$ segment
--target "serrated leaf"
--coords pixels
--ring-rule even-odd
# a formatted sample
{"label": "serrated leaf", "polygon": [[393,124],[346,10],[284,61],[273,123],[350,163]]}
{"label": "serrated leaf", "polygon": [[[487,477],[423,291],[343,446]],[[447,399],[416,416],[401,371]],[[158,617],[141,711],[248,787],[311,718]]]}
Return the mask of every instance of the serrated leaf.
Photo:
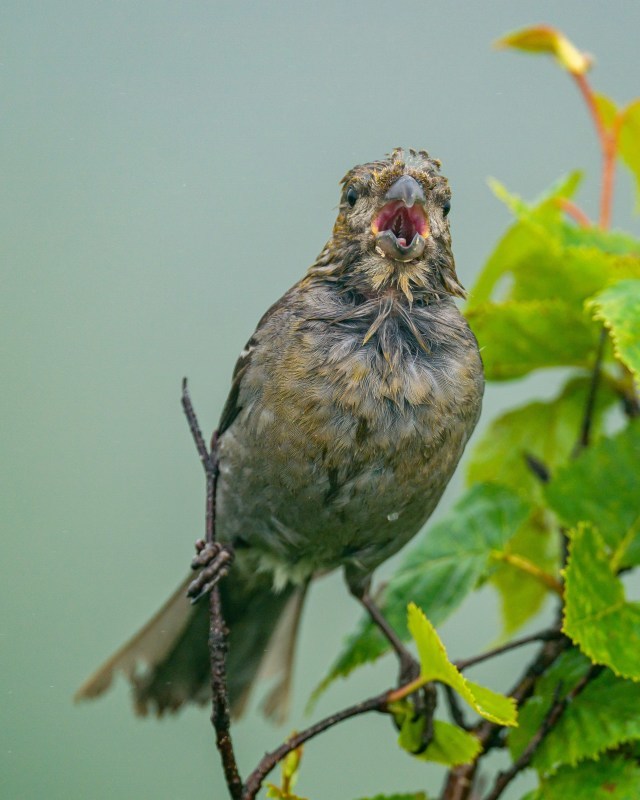
{"label": "serrated leaf", "polygon": [[[579,428],[589,391],[590,379],[577,378],[567,383],[557,397],[549,401],[537,401],[508,412],[494,420],[474,446],[467,467],[467,481],[471,483],[493,480],[529,496],[535,502],[541,501],[543,495],[541,482],[526,464],[525,454],[533,455],[548,467],[553,475],[557,468],[568,461],[579,435]],[[593,434],[596,439],[600,431],[603,412],[618,398],[608,384],[603,383],[598,394],[593,419]]]}
{"label": "serrated leaf", "polygon": [[581,311],[570,306],[561,300],[509,302],[497,304],[488,303],[467,310],[466,317],[480,344],[487,380],[506,380],[523,376],[537,369],[560,366],[572,366],[587,367],[593,363],[598,338],[596,325]]}
{"label": "serrated leaf", "polygon": [[[494,567],[490,559],[493,550],[501,550],[530,512],[528,505],[514,492],[508,488],[486,483],[473,486],[440,522],[430,527],[404,558],[399,568],[391,578],[378,602],[388,621],[404,641],[409,638],[406,622],[406,606],[411,599],[421,606],[436,624],[440,624]],[[388,643],[368,618],[363,618],[354,634],[350,636],[327,676],[312,694],[311,703],[338,677],[344,677],[357,667],[378,658],[390,648]]]}
{"label": "serrated leaf", "polygon": [[587,307],[592,311],[595,318],[603,322],[611,337],[616,357],[634,374],[636,381],[640,381],[640,280],[623,280],[609,287],[598,294],[587,303]]}
{"label": "serrated leaf", "polygon": [[612,569],[612,553],[596,529],[591,524],[580,524],[570,535],[569,557],[565,573],[565,600],[563,630],[593,662],[610,667],[616,675],[638,681],[640,677],[640,603],[626,602],[624,587]]}
{"label": "serrated leaf", "polygon": [[[491,577],[490,582],[496,589],[500,598],[501,616],[503,623],[503,637],[507,638],[523,625],[539,611],[549,594],[549,588],[528,574],[508,563],[501,563]],[[505,548],[506,553],[524,558],[545,572],[553,575],[557,573],[559,550],[554,533],[546,520],[544,511],[540,510],[533,514],[521,527]]]}
{"label": "serrated leaf", "polygon": [[576,75],[583,75],[591,68],[592,60],[589,55],[578,50],[568,38],[560,31],[550,26],[542,25],[521,29],[505,36],[495,42],[495,46],[499,48],[512,48],[538,54],[551,54],[559,64],[570,73]]}
{"label": "serrated leaf", "polygon": [[408,628],[417,646],[421,670],[421,678],[426,682],[437,681],[447,684],[453,689],[478,713],[486,719],[501,725],[512,726],[517,725],[517,708],[514,700],[466,679],[449,659],[446,650],[435,629],[423,612],[414,603],[410,603],[408,609]]}
{"label": "serrated leaf", "polygon": [[568,527],[575,527],[579,522],[588,521],[594,524],[612,553],[616,566],[640,565],[640,424],[630,424],[615,437],[600,439],[569,464],[559,469],[545,489],[545,496],[550,507]]}
{"label": "serrated leaf", "polygon": [[[586,249],[595,248],[607,254],[622,256],[640,256],[640,240],[625,232],[614,230],[605,230],[596,226],[580,227],[563,221],[558,226],[556,232],[565,247]],[[620,278],[614,276],[611,280],[615,281]]]}
{"label": "serrated leaf", "polygon": [[519,300],[552,299],[556,296],[560,287],[562,300],[577,310],[587,298],[609,285],[625,278],[640,278],[640,257],[636,254],[628,254],[622,255],[609,253],[596,246],[586,244],[587,237],[583,235],[584,244],[579,244],[580,238],[575,236],[576,244],[569,246],[564,243],[558,247],[553,257],[539,258],[533,263],[520,264],[515,274],[514,286],[509,299]]}
{"label": "serrated leaf", "polygon": [[[560,290],[562,300],[578,308],[585,299],[611,284],[623,279],[640,277],[640,240],[620,232],[605,231],[595,226],[579,227],[563,218],[562,201],[570,197],[577,182],[578,174],[572,174],[556,185],[542,198],[530,205],[510,194],[497,182],[492,182],[493,190],[509,207],[516,216],[516,221],[499,242],[469,293],[469,309],[490,301],[557,299]],[[512,281],[508,290],[504,292],[504,283],[507,278]]]}
{"label": "serrated leaf", "polygon": [[[532,764],[541,774],[551,774],[564,764],[574,765],[586,759],[591,759],[626,742],[640,739],[640,684],[618,678],[610,670],[605,670],[570,703],[557,723],[548,733],[535,753]],[[519,727],[510,734],[508,744],[514,760],[518,758],[542,723],[556,696],[556,690],[560,688],[558,698],[565,697],[586,673],[591,665],[588,659],[574,649],[563,655],[537,683],[534,694],[519,711]]]}
{"label": "serrated leaf", "polygon": [[539,790],[533,796],[535,800],[598,800],[637,800],[640,795],[640,766],[620,756],[606,756],[597,761],[585,761],[574,767],[563,767],[551,777],[543,781]]}
{"label": "serrated leaf", "polygon": [[492,294],[498,282],[505,274],[516,273],[519,269],[519,265],[536,263],[545,258],[559,255],[557,237],[549,235],[549,227],[561,223],[561,212],[557,203],[558,199],[571,197],[581,177],[580,173],[574,172],[562,179],[532,205],[528,205],[518,197],[508,192],[504,186],[494,179],[490,183],[492,190],[510,209],[517,216],[517,220],[507,231],[498,244],[482,270],[469,294],[468,308],[481,304],[495,298]]}
{"label": "serrated leaf", "polygon": [[636,182],[636,208],[640,211],[640,98],[630,104],[621,112],[622,116],[618,149],[622,160],[632,173]]}
{"label": "serrated leaf", "polygon": [[470,763],[478,756],[482,749],[477,737],[455,726],[440,720],[433,720],[433,739],[424,752],[416,752],[421,742],[421,738],[425,723],[424,717],[420,716],[414,719],[412,710],[403,719],[398,741],[399,745],[413,756],[423,761],[439,763],[448,766],[455,766]]}

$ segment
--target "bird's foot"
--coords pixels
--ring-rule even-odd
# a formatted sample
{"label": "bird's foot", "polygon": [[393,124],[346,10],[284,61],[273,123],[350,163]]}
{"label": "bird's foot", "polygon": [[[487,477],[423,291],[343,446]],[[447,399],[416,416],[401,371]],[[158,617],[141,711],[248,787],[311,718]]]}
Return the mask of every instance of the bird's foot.
{"label": "bird's foot", "polygon": [[197,577],[190,583],[186,593],[193,605],[213,589],[216,584],[227,574],[234,559],[234,553],[231,546],[217,542],[206,542],[200,538],[195,545],[197,553],[191,563],[191,570],[201,570]]}
{"label": "bird's foot", "polygon": [[[437,695],[434,683],[428,683],[421,687],[408,698],[413,708],[412,722],[422,721],[417,747],[411,751],[417,755],[423,753],[432,742],[434,733],[433,721],[437,700]],[[400,669],[398,683],[399,687],[404,686],[420,677],[420,664],[406,649],[399,657]]]}

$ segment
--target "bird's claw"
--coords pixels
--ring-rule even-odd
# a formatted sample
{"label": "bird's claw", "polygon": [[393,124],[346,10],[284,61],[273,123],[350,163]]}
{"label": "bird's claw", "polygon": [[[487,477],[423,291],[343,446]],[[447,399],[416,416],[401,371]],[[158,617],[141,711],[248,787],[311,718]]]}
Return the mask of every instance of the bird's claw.
{"label": "bird's claw", "polygon": [[214,587],[228,572],[234,557],[233,549],[228,545],[217,542],[206,543],[202,540],[197,540],[196,545],[197,554],[191,562],[191,570],[201,570],[197,577],[190,583],[186,593],[192,604],[197,603],[200,599],[211,591]]}

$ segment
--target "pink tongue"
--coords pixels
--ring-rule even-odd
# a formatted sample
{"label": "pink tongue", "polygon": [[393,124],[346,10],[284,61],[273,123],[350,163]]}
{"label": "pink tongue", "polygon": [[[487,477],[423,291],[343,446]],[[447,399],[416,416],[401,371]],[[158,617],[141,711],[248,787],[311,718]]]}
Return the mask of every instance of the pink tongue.
{"label": "pink tongue", "polygon": [[404,247],[406,247],[407,246],[406,239],[401,237],[400,236],[397,240],[398,244]]}

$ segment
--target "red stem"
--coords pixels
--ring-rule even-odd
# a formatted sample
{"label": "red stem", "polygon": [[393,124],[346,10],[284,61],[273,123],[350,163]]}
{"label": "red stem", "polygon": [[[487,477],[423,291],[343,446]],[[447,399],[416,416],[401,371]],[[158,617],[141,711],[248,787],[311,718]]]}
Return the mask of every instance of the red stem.
{"label": "red stem", "polygon": [[615,166],[620,128],[622,120],[621,116],[617,115],[610,128],[606,126],[596,101],[594,93],[585,75],[572,73],[594,123],[600,146],[602,157],[602,179],[599,222],[601,228],[606,229],[610,228],[615,170]]}
{"label": "red stem", "polygon": [[573,218],[580,227],[585,228],[591,226],[591,221],[584,211],[578,207],[575,203],[564,197],[557,198],[557,203],[564,212],[569,216]]}

